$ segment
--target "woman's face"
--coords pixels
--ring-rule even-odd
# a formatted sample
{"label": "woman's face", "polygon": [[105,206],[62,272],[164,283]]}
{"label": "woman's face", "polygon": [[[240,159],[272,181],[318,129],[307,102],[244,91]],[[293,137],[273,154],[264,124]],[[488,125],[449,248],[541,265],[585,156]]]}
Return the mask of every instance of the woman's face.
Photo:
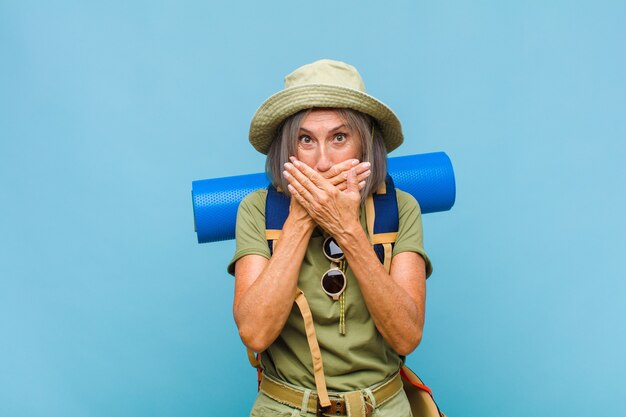
{"label": "woman's face", "polygon": [[313,109],[304,119],[299,130],[296,157],[305,164],[319,172],[325,172],[334,165],[349,159],[359,159],[362,153],[362,146],[361,139],[357,132],[349,128],[334,110],[322,109]]}

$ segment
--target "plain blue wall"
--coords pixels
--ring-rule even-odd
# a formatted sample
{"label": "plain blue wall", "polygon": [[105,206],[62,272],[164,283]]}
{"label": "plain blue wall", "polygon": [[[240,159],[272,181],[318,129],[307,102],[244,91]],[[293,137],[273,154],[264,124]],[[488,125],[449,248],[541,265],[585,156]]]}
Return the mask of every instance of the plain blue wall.
{"label": "plain blue wall", "polygon": [[390,105],[402,119],[407,142],[391,156],[437,151],[447,151],[456,168],[458,195],[453,211],[424,216],[426,245],[436,269],[428,284],[427,321],[424,340],[408,361],[434,390],[442,407],[450,416],[617,415],[623,412],[626,277],[624,272],[626,191],[626,4],[622,1],[401,1],[237,2],[73,1],[39,2],[1,0],[0,15],[0,416],[185,416],[246,415],[255,395],[255,372],[249,367],[231,316],[232,278],[224,272],[235,243],[196,244],[190,196],[191,180],[262,171],[264,160],[247,142],[248,121],[262,100],[282,87],[282,77],[300,65],[324,57],[345,60],[360,69],[370,92]]}

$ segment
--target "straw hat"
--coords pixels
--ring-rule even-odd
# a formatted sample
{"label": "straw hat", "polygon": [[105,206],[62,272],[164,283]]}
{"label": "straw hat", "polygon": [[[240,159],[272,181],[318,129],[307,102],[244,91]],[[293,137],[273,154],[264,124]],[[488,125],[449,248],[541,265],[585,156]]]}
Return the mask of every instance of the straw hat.
{"label": "straw hat", "polygon": [[390,108],[380,101],[366,93],[364,83],[356,68],[343,62],[324,59],[301,67],[285,77],[285,88],[267,99],[257,110],[251,122],[249,134],[250,143],[260,152],[266,155],[276,134],[276,130],[286,118],[304,109],[315,108],[346,108],[356,110],[374,117],[381,128],[388,153],[399,146],[403,140],[403,136],[400,121]]}

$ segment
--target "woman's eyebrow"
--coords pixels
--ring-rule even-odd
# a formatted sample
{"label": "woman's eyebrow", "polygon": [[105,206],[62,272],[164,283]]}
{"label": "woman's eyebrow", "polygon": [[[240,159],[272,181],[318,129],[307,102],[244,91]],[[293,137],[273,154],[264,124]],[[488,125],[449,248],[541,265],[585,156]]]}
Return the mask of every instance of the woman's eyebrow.
{"label": "woman's eyebrow", "polygon": [[347,125],[343,124],[340,125],[330,130],[329,132],[334,132],[340,130],[344,130],[348,129]]}
{"label": "woman's eyebrow", "polygon": [[[342,124],[340,125],[335,127],[329,130],[329,132],[335,132],[339,130],[348,129],[347,125],[346,124]],[[309,134],[313,134],[313,132],[303,127],[300,127],[300,131],[302,131],[305,133]]]}

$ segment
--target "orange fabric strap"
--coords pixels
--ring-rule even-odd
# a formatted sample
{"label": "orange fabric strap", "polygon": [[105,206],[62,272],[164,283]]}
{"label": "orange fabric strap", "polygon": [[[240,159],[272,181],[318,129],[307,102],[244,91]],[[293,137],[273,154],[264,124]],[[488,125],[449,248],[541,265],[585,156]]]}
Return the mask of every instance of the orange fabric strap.
{"label": "orange fabric strap", "polygon": [[402,377],[412,385],[426,392],[432,396],[432,390],[424,384],[418,376],[409,368],[406,365],[401,368],[400,373]]}
{"label": "orange fabric strap", "polygon": [[313,364],[314,375],[319,401],[321,406],[326,407],[330,406],[330,401],[325,381],[323,365],[321,353],[317,339],[312,314],[308,303],[301,289],[298,290],[295,301],[299,308],[304,320],[305,329]]}
{"label": "orange fabric strap", "polygon": [[281,234],[282,230],[273,229],[269,229],[265,231],[266,240],[278,240]]}
{"label": "orange fabric strap", "polygon": [[377,244],[394,243],[397,239],[398,232],[388,232],[386,233],[379,233],[372,236],[371,241],[372,244]]}
{"label": "orange fabric strap", "polygon": [[388,274],[390,273],[392,254],[392,248],[391,243],[385,243],[383,244],[384,254],[384,262],[383,264],[385,269]]}

